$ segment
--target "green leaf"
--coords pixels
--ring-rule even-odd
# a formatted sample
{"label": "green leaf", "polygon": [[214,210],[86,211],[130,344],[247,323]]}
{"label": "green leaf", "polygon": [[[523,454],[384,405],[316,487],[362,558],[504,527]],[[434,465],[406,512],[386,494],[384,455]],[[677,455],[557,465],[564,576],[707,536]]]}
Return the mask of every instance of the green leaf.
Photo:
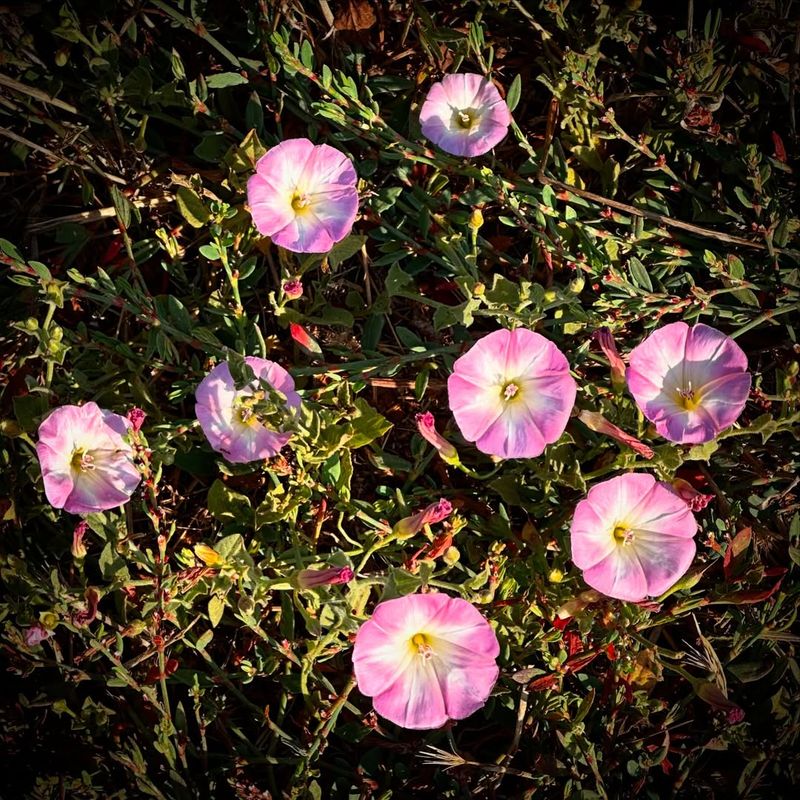
{"label": "green leaf", "polygon": [[513,111],[515,109],[519,102],[521,94],[521,77],[518,73],[510,85],[506,98],[506,101],[509,111]]}
{"label": "green leaf", "polygon": [[233,72],[223,72],[210,76],[206,78],[206,85],[211,89],[219,89],[248,83],[248,79],[239,73]]}
{"label": "green leaf", "polygon": [[358,412],[352,421],[354,435],[348,444],[352,448],[358,448],[370,443],[388,431],[393,426],[385,417],[375,410],[362,398],[356,398],[354,403]]}
{"label": "green leaf", "polygon": [[210,213],[203,203],[200,197],[190,189],[184,186],[180,186],[177,190],[176,197],[176,201],[179,211],[185,220],[194,228],[201,228],[210,219]]}
{"label": "green leaf", "polygon": [[[214,483],[209,491],[207,502],[209,512],[217,519],[221,521],[234,521],[251,526],[255,522],[250,500],[247,496],[233,491],[226,486],[219,478]],[[214,548],[220,553],[219,547]]]}
{"label": "green leaf", "polygon": [[344,261],[359,252],[366,241],[367,237],[362,235],[351,235],[334,245],[328,255],[328,263],[332,268],[336,268]]}
{"label": "green leaf", "polygon": [[207,609],[210,622],[213,628],[217,626],[223,615],[225,607],[225,603],[219,596],[215,594],[209,600]]}

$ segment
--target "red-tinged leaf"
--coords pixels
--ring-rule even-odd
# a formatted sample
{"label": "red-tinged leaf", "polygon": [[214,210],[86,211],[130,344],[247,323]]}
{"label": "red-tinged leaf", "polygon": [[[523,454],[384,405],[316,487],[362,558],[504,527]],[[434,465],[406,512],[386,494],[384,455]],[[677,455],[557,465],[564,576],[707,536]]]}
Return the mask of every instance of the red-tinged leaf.
{"label": "red-tinged leaf", "polygon": [[763,570],[763,575],[766,577],[780,577],[784,575],[788,572],[788,568],[779,566],[773,566]]}
{"label": "red-tinged leaf", "polygon": [[739,44],[748,49],[763,53],[770,53],[770,47],[761,37],[741,34],[736,37]]}
{"label": "red-tinged leaf", "polygon": [[723,566],[726,580],[730,580],[734,571],[734,565],[739,556],[746,551],[750,544],[752,537],[752,529],[746,526],[735,535],[726,549],[723,561]]}
{"label": "red-tinged leaf", "polygon": [[775,151],[775,158],[783,163],[787,163],[787,153],[781,137],[777,132],[773,131],[772,130],[771,135]]}
{"label": "red-tinged leaf", "polygon": [[290,333],[292,338],[298,345],[309,353],[316,356],[321,356],[322,352],[321,348],[317,341],[300,325],[296,323],[290,323]]}
{"label": "red-tinged leaf", "polygon": [[543,691],[552,687],[559,683],[561,675],[556,674],[542,676],[531,682],[528,686],[528,691]]}
{"label": "red-tinged leaf", "polygon": [[599,650],[588,653],[580,653],[569,658],[564,665],[565,669],[570,672],[578,672],[598,657],[603,652]]}
{"label": "red-tinged leaf", "polygon": [[732,593],[711,601],[710,604],[723,604],[728,603],[736,605],[752,604],[762,602],[773,596],[778,591],[783,579],[779,579],[771,589],[756,591],[744,591]]}

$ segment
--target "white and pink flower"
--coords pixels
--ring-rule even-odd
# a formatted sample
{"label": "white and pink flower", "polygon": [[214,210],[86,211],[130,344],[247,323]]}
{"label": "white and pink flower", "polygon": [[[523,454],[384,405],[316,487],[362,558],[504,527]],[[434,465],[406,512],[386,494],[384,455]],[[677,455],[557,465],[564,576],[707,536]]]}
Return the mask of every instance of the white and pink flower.
{"label": "white and pink flower", "polygon": [[134,450],[128,439],[131,422],[122,416],[100,408],[92,401],[80,406],[67,404],[56,409],[40,424],[36,451],[41,466],[46,497],[53,506],[75,514],[85,514],[116,508],[127,502],[139,484],[141,476],[134,462]]}
{"label": "white and pink flower", "polygon": [[256,379],[244,388],[237,390],[227,362],[213,368],[197,388],[195,411],[201,427],[213,449],[221,453],[231,463],[245,463],[272,457],[278,454],[291,438],[291,433],[272,429],[263,424],[257,412],[256,406],[267,398],[267,392],[259,385],[261,379],[285,397],[285,405],[291,411],[297,411],[301,402],[291,375],[277,363],[259,357],[249,357],[244,360],[253,371]]}
{"label": "white and pink flower", "polygon": [[432,729],[440,727],[450,720],[465,719],[486,703],[499,674],[496,659],[499,654],[499,644],[492,628],[476,608],[465,600],[437,593],[409,595],[378,604],[371,618],[361,626],[356,637],[353,654],[353,663],[359,691],[372,698],[377,713],[402,727],[412,729]]}
{"label": "white and pink flower", "polygon": [[284,141],[269,150],[256,164],[256,173],[249,178],[247,186],[248,202],[256,228],[262,235],[271,237],[274,243],[294,252],[324,253],[349,234],[358,211],[357,176],[351,160],[345,154],[326,144],[315,145],[305,137]]}

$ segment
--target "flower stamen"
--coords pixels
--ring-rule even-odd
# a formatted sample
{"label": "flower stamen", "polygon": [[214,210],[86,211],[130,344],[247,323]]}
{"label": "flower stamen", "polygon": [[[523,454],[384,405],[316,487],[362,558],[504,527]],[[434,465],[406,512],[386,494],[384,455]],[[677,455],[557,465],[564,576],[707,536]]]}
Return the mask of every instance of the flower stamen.
{"label": "flower stamen", "polygon": [[476,124],[476,115],[471,110],[461,110],[456,113],[456,119],[457,123],[462,129],[469,130]]}
{"label": "flower stamen", "polygon": [[433,656],[433,651],[428,636],[423,633],[416,633],[411,639],[411,643],[412,649],[416,649],[417,653],[427,660]]}
{"label": "flower stamen", "polygon": [[502,395],[505,400],[509,401],[515,398],[519,395],[520,389],[519,385],[512,381],[505,384],[502,391]]}
{"label": "flower stamen", "polygon": [[623,525],[618,525],[614,527],[613,536],[616,542],[624,546],[629,545],[633,542],[634,534],[632,530]]}
{"label": "flower stamen", "polygon": [[302,213],[306,211],[311,202],[310,197],[305,193],[295,192],[292,197],[291,203],[293,210],[297,213]]}
{"label": "flower stamen", "polygon": [[95,469],[94,457],[82,448],[78,448],[73,451],[73,454],[71,460],[71,465],[73,469],[81,472],[90,471]]}

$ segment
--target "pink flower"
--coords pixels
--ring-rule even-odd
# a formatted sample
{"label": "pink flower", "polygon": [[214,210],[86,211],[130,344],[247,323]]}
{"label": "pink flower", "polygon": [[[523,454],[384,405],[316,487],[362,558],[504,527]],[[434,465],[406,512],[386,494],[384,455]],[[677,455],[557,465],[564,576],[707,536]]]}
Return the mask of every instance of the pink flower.
{"label": "pink flower", "polygon": [[523,328],[512,330],[498,330],[479,339],[468,352],[455,361],[453,374],[448,379],[449,404],[459,428],[466,439],[475,442],[478,449],[485,453],[505,458],[523,458],[539,456],[547,445],[556,441],[564,431],[574,403],[577,387],[569,372],[568,360],[555,345],[539,334]]}
{"label": "pink flower", "polygon": [[85,514],[115,508],[127,502],[139,484],[141,476],[135,465],[133,448],[125,438],[132,425],[126,418],[100,408],[92,401],[81,406],[67,405],[56,409],[40,424],[36,449],[42,472],[47,500],[56,508],[62,508],[70,513]]}
{"label": "pink flower", "polygon": [[452,513],[452,504],[447,500],[442,498],[435,503],[429,505],[424,509],[416,514],[402,519],[394,526],[393,533],[402,539],[408,538],[419,532],[426,525],[435,524],[444,520]]}
{"label": "pink flower", "polygon": [[654,451],[646,445],[607,420],[600,413],[583,410],[578,414],[578,419],[593,431],[609,436],[625,444],[637,453],[647,459],[652,459],[654,456]]}
{"label": "pink flower", "polygon": [[354,576],[353,570],[348,567],[330,567],[319,569],[305,569],[298,572],[295,577],[296,582],[299,588],[304,589],[313,588],[318,586],[348,583]]}
{"label": "pink flower", "polygon": [[690,328],[685,322],[675,322],[657,330],[631,352],[627,378],[629,388],[638,406],[647,419],[654,423],[658,433],[673,442],[693,444],[707,442],[734,423],[744,408],[750,389],[750,378],[745,354],[733,340],[721,332],[702,323]]}
{"label": "pink flower", "polygon": [[24,639],[27,646],[32,647],[39,645],[43,641],[51,637],[53,632],[48,630],[40,623],[35,623],[34,625],[27,629],[24,634]]}
{"label": "pink flower", "polygon": [[499,653],[499,646],[493,630],[476,608],[465,600],[437,593],[409,595],[378,604],[371,618],[361,626],[356,637],[353,654],[353,663],[359,691],[372,698],[375,710],[385,718],[405,728],[430,729],[441,727],[450,719],[464,719],[483,706],[488,698],[499,674],[495,661]]}
{"label": "pink flower", "polygon": [[634,602],[662,594],[686,572],[695,554],[694,536],[697,530],[697,523],[687,504],[673,492],[669,485],[657,482],[652,475],[643,473],[628,473],[603,482],[590,489],[586,498],[577,504],[571,526],[572,561],[584,572],[584,580],[593,588],[611,597]]}
{"label": "pink flower", "polygon": [[325,144],[316,145],[304,138],[285,140],[271,149],[257,161],[255,174],[249,178],[247,186],[248,201],[256,228],[262,235],[271,237],[276,244],[294,252],[326,252],[350,232],[358,210],[357,177],[352,162],[345,154]]}
{"label": "pink flower", "polygon": [[126,416],[130,422],[134,433],[138,433],[140,430],[145,420],[147,415],[141,408],[133,407],[128,412]]}
{"label": "pink flower", "polygon": [[470,157],[481,155],[489,151],[505,137],[511,121],[511,115],[507,105],[492,82],[478,74],[450,74],[431,87],[420,111],[420,122],[422,133],[447,153]]}
{"label": "pink flower", "polygon": [[302,281],[298,280],[285,281],[282,287],[283,292],[288,300],[292,300],[299,299],[303,294],[303,286]]}
{"label": "pink flower", "polygon": [[459,460],[458,454],[454,446],[437,432],[435,426],[435,420],[433,416],[430,412],[420,413],[415,415],[415,420],[420,435],[434,447],[438,452],[441,458],[448,464],[457,464]]}
{"label": "pink flower", "polygon": [[622,388],[625,384],[626,367],[619,354],[611,331],[606,327],[602,327],[594,332],[594,337],[603,353],[609,361],[611,369],[611,377],[612,385],[616,388]]}
{"label": "pink flower", "polygon": [[702,510],[714,499],[715,495],[711,494],[705,494],[698,491],[686,480],[679,478],[675,478],[672,482],[672,489],[685,501],[692,511],[696,512]]}
{"label": "pink flower", "polygon": [[269,400],[268,393],[259,386],[259,378],[286,397],[285,404],[292,413],[300,407],[300,399],[295,390],[294,381],[287,371],[275,362],[256,357],[249,357],[244,360],[254,372],[256,380],[241,390],[236,390],[228,363],[221,363],[211,370],[197,388],[195,410],[202,429],[213,449],[223,454],[227,460],[233,463],[245,463],[274,456],[288,443],[292,433],[272,430],[261,422],[255,409],[257,403]]}

